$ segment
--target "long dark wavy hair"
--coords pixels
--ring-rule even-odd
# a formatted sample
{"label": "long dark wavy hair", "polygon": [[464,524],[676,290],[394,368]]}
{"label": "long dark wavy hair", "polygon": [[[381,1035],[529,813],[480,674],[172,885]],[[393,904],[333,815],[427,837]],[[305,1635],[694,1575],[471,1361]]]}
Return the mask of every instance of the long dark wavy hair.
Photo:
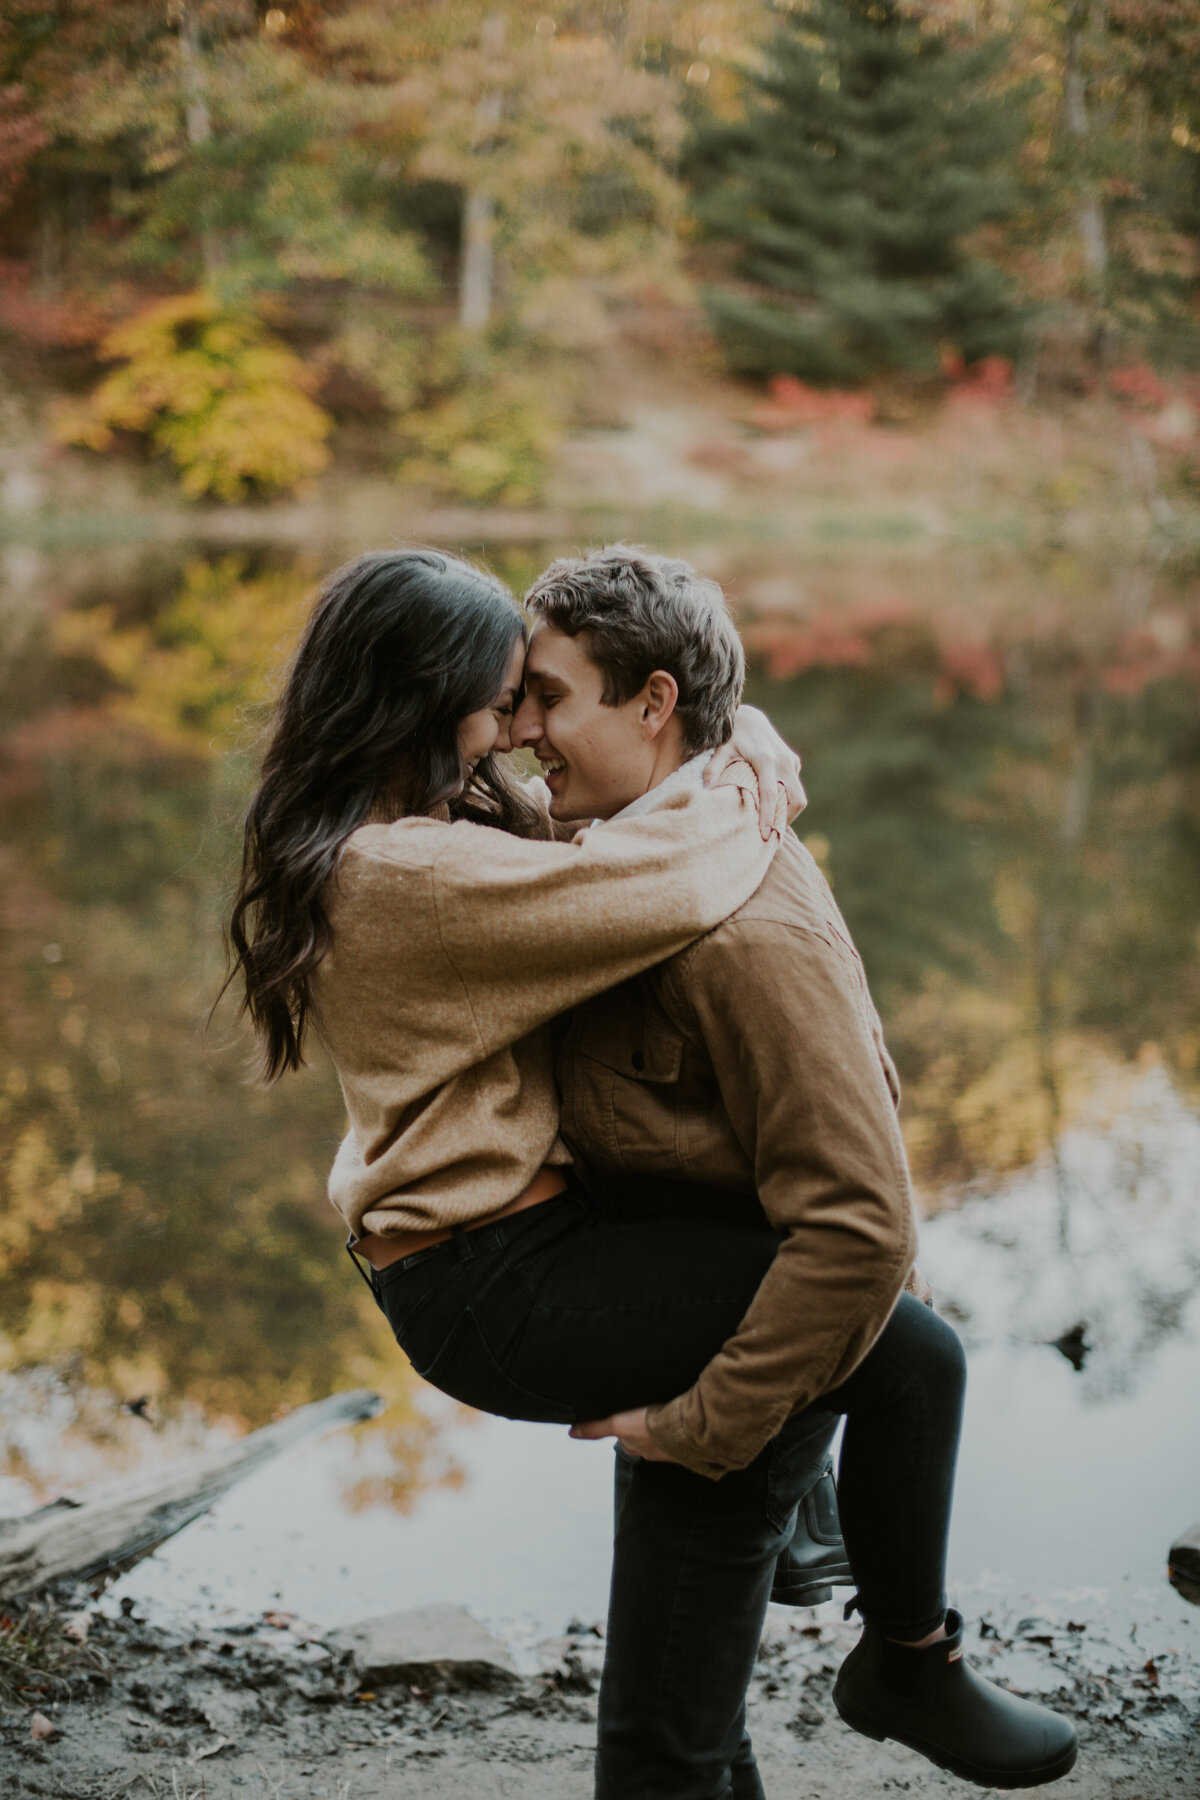
{"label": "long dark wavy hair", "polygon": [[240,974],[245,988],[240,1012],[248,1014],[260,1039],[262,1073],[268,1082],[301,1065],[314,975],[332,936],[324,894],[345,840],[368,819],[430,813],[447,806],[451,815],[529,835],[538,829],[538,811],[496,756],[485,757],[467,777],[456,737],[460,720],[496,700],[524,625],[515,600],[498,579],[457,558],[422,549],[366,553],[340,569],[326,583],[309,618],[277,705],[259,784],[246,815],[241,873],[226,933],[231,963],[222,994]]}

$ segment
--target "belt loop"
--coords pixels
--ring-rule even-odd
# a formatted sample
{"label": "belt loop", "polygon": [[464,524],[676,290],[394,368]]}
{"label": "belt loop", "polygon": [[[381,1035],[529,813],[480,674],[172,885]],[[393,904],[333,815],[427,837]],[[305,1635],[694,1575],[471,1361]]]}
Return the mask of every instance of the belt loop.
{"label": "belt loop", "polygon": [[463,1261],[472,1259],[475,1253],[465,1226],[460,1224],[452,1228],[452,1237],[456,1247],[459,1259]]}

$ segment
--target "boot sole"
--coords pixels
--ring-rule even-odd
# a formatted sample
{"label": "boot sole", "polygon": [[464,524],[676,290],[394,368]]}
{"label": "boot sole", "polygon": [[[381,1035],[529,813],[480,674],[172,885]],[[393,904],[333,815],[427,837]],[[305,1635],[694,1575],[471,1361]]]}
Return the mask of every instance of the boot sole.
{"label": "boot sole", "polygon": [[829,1601],[832,1597],[833,1586],[855,1586],[849,1563],[839,1565],[835,1564],[821,1570],[811,1585],[793,1584],[783,1587],[773,1587],[770,1597],[772,1603],[795,1606],[813,1606]]}
{"label": "boot sole", "polygon": [[878,1742],[892,1740],[914,1750],[943,1770],[982,1787],[1009,1790],[1033,1787],[1055,1781],[1068,1773],[1075,1764],[1078,1746],[1074,1742],[1067,1751],[1052,1761],[1032,1769],[1017,1771],[1001,1771],[991,1770],[954,1756],[914,1735],[908,1736],[881,1725],[840,1702],[835,1691],[833,1704],[843,1722],[856,1732]]}

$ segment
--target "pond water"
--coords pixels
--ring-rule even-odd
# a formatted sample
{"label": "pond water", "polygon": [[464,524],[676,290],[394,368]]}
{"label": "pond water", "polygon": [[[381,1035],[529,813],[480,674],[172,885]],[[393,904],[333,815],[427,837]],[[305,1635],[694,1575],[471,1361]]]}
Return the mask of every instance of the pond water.
{"label": "pond water", "polygon": [[[335,1080],[321,1065],[265,1096],[248,1079],[245,1039],[227,1011],[203,1025],[220,977],[219,921],[263,707],[313,584],[345,548],[217,550],[199,543],[61,553],[6,547],[0,637],[0,859],[6,926],[0,971],[0,1458],[0,1509],[12,1514],[101,1472],[166,1458],[342,1386],[378,1387],[387,1408],[376,1424],[305,1447],[261,1471],[116,1588],[142,1603],[253,1616],[279,1606],[324,1624],[440,1598],[536,1631],[603,1614],[608,1548],[609,1452],[551,1429],[483,1419],[446,1406],[411,1376],[345,1259],[322,1186],[343,1123]],[[906,1090],[904,1125],[925,1214],[922,1263],[968,1344],[972,1381],[951,1563],[963,1600],[1113,1610],[1200,1644],[1200,1619],[1163,1582],[1166,1546],[1200,1511],[1200,571],[1179,556],[1122,569],[1074,555],[944,547],[811,553],[693,536],[674,545],[729,585],[751,650],[751,692],[804,753],[811,805],[796,827],[827,870],[862,951]],[[490,560],[519,587],[560,545],[498,548]]]}

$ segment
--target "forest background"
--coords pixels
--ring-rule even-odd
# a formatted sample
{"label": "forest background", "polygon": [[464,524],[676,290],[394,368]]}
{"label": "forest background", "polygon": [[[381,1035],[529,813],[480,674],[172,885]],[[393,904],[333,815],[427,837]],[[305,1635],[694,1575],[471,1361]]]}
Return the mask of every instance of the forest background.
{"label": "forest background", "polygon": [[[585,0],[550,10],[489,0],[299,0],[288,8],[223,0],[5,0],[0,32],[0,358],[5,380],[10,505],[34,493],[50,446],[83,445],[110,458],[159,457],[190,496],[233,501],[302,489],[330,465],[388,476],[410,497],[525,506],[554,493],[555,452],[566,434],[620,423],[647,373],[708,387],[753,433],[849,420],[919,424],[956,385],[1061,411],[1064,397],[1109,396],[1196,481],[1200,247],[1200,4],[1191,0]],[[746,412],[752,393],[719,390],[731,371],[745,383],[773,382],[774,409]]]}
{"label": "forest background", "polygon": [[[91,1438],[140,1454],[121,1399],[239,1427],[341,1383],[387,1392],[390,1454],[353,1488],[359,1501],[404,1504],[441,1466],[405,1369],[333,1240],[323,1182],[343,1118],[335,1078],[323,1064],[267,1095],[252,1087],[232,1018],[203,1027],[221,972],[220,926],[264,712],[317,581],[343,556],[370,545],[423,538],[485,558],[519,593],[553,554],[621,536],[682,552],[726,584],[751,656],[751,692],[805,753],[812,805],[798,828],[829,874],[862,952],[905,1083],[904,1131],[925,1206],[1059,1162],[1065,1131],[1118,1117],[1137,1095],[1194,1109],[1200,1074],[1200,312],[1200,0],[583,0],[558,6],[485,0],[0,0],[0,1312],[0,1383],[32,1369],[40,1407],[69,1379]],[[1184,1308],[1142,1277],[1110,1365],[1129,1373]],[[37,1459],[10,1386],[0,1464],[48,1491],[71,1472]],[[1154,1173],[1162,1120],[1132,1127],[1130,1165]],[[1172,1236],[1169,1286],[1200,1281]]]}

